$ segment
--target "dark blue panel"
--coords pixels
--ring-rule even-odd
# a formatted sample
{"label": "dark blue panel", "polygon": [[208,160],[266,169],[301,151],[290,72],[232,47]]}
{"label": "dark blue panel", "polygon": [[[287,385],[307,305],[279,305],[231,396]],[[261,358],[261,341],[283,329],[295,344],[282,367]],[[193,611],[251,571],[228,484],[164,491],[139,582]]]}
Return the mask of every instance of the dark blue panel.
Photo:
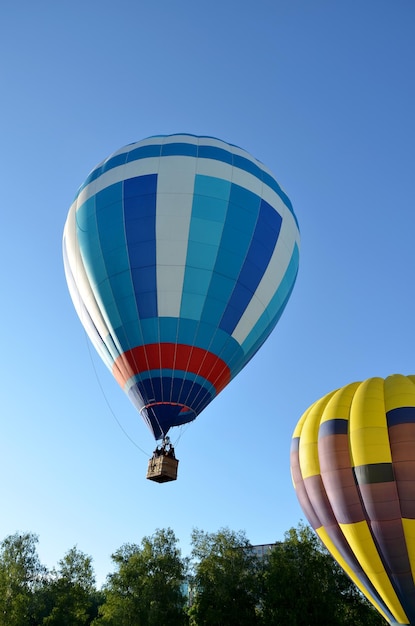
{"label": "dark blue panel", "polygon": [[201,386],[197,383],[193,383],[193,381],[184,379],[181,382],[179,394],[177,397],[179,402],[188,406],[192,406],[192,402],[189,396],[194,384],[198,391]]}
{"label": "dark blue panel", "polygon": [[408,423],[415,423],[415,407],[398,407],[386,413],[388,427],[394,426],[399,424]]}
{"label": "dark blue panel", "polygon": [[220,322],[220,328],[226,331],[231,335],[247,305],[251,299],[253,294],[254,293],[239,283],[235,287],[230,300]]}
{"label": "dark blue panel", "polygon": [[[193,420],[197,414],[194,410],[184,411],[180,404],[160,404],[152,407],[147,410],[147,416],[153,430],[155,438],[158,439],[165,435],[171,427],[183,424]],[[171,378],[155,377],[151,379],[146,379],[138,382],[130,389],[129,394],[135,404],[141,407],[154,401],[163,402],[169,402],[171,383]],[[190,381],[184,381],[183,389],[181,379],[175,379],[173,388],[174,392],[171,395],[171,401],[185,404],[182,400],[178,399],[181,391],[181,396],[196,397],[199,393],[203,394],[205,406],[211,401],[211,395],[205,389],[198,384]],[[187,403],[186,405],[192,409],[191,404]]]}
{"label": "dark blue panel", "polygon": [[210,396],[211,395],[207,393],[202,397],[198,398],[197,404],[195,404],[194,409],[195,410],[197,414],[199,414],[208,406],[212,399]]}
{"label": "dark blue panel", "polygon": [[[181,396],[182,402],[188,406],[193,406],[195,399],[200,392],[202,388],[199,384],[194,382],[190,380],[184,380],[183,384]],[[205,390],[202,391],[205,392]]]}
{"label": "dark blue panel", "polygon": [[[154,252],[155,252],[154,240],[155,238],[155,223],[154,212],[153,215],[146,215],[138,219],[125,219],[125,225],[127,232],[127,238],[129,249],[129,251],[134,244],[141,242],[149,241],[153,242]],[[154,260],[152,257],[150,262]]]}
{"label": "dark blue panel", "polygon": [[[138,223],[149,226],[147,230],[139,228],[129,228],[130,224],[137,224],[137,222],[126,223],[128,251],[130,260],[130,266],[136,268],[141,267],[156,266],[156,253],[154,237],[154,219],[150,225],[147,220],[143,220]],[[146,242],[147,246],[136,245],[141,242]],[[155,283],[153,287],[155,290]]]}
{"label": "dark blue panel", "polygon": [[[161,378],[153,378],[152,376],[151,381],[151,387],[153,391],[154,395],[154,399],[158,401],[162,401],[163,397],[162,396],[162,389]],[[148,384],[147,387],[148,389]]]}
{"label": "dark blue panel", "polygon": [[239,155],[235,154],[233,156],[233,165],[245,171],[249,172],[261,180],[263,179],[263,170],[254,163],[248,159]]}
{"label": "dark blue panel", "polygon": [[123,154],[116,155],[113,157],[104,162],[101,168],[101,173],[102,173],[111,169],[118,166],[123,165],[125,164],[127,156],[127,153],[121,153]]}
{"label": "dark blue panel", "polygon": [[319,428],[319,435],[318,433],[319,438],[331,435],[344,434],[348,434],[348,420],[344,419],[332,419],[322,423]]}
{"label": "dark blue panel", "polygon": [[138,196],[150,194],[155,194],[157,189],[157,174],[148,174],[150,175],[145,175],[127,179],[124,182],[124,198],[129,198],[134,196]]}
{"label": "dark blue panel", "polygon": [[139,392],[143,400],[143,405],[148,404],[150,400],[154,400],[155,396],[151,379],[145,379],[137,382],[135,386]]}
{"label": "dark blue panel", "polygon": [[200,145],[198,149],[198,158],[207,158],[216,160],[228,163],[232,165],[233,161],[233,154],[230,152],[220,148],[213,146],[208,146]]}
{"label": "dark blue panel", "polygon": [[263,273],[271,258],[275,248],[277,236],[271,242],[270,231],[268,228],[265,237],[260,234],[256,233],[253,238],[251,246],[251,249],[255,251],[247,257],[247,260],[257,267],[261,269]]}
{"label": "dark blue panel", "polygon": [[269,235],[273,239],[276,232],[277,238],[281,228],[282,218],[280,214],[270,205],[266,201],[262,199],[261,201],[260,214],[258,222],[259,227],[268,226],[273,232],[274,230],[274,235]]}
{"label": "dark blue panel", "polygon": [[[136,298],[138,314],[140,318],[156,317],[157,312],[156,261],[156,244],[155,235],[157,175],[153,174],[132,178],[124,181],[124,212],[127,246],[132,277],[134,292],[138,297]],[[141,206],[143,206],[143,215],[141,218]],[[144,245],[139,244],[144,241]]]}
{"label": "dark blue panel", "polygon": [[146,195],[135,196],[131,196],[128,198],[129,202],[129,206],[130,210],[128,216],[128,221],[136,219],[141,219],[148,216],[153,216],[155,208],[156,202],[156,194],[144,194]]}
{"label": "dark blue panel", "polygon": [[248,259],[245,262],[243,275],[241,275],[239,279],[239,283],[244,286],[249,288],[252,284],[259,284],[260,281],[263,275],[263,271],[261,261],[266,262],[266,254],[264,250],[255,260],[255,264]]}
{"label": "dark blue panel", "polygon": [[[278,239],[282,220],[280,215],[265,201],[261,200],[260,210],[251,244],[236,285],[220,323],[220,327],[231,335],[256,290],[269,263]],[[258,272],[253,272],[253,266],[258,268]]]}
{"label": "dark blue panel", "polygon": [[201,395],[204,396],[207,394],[211,397],[211,394],[207,390],[197,383],[187,380],[185,380],[182,388],[180,401],[184,404],[193,408],[195,402]]}
{"label": "dark blue panel", "polygon": [[132,266],[131,270],[131,274],[136,294],[147,293],[153,291],[155,285],[156,277],[156,267],[154,264],[153,266],[143,267],[136,267]]}
{"label": "dark blue panel", "polygon": [[[173,381],[172,388],[172,397],[177,401],[180,396],[181,390],[183,383],[183,379],[178,377],[181,375],[177,372],[176,371],[176,375]],[[186,373],[181,374],[184,376],[185,374]]]}
{"label": "dark blue panel", "polygon": [[197,145],[193,144],[185,143],[168,143],[162,146],[161,156],[188,156],[197,157]]}
{"label": "dark blue panel", "polygon": [[196,418],[196,414],[189,412],[183,412],[180,406],[166,404],[161,404],[150,408],[148,411],[148,416],[151,422],[156,439],[160,439],[167,434],[171,427],[178,426],[189,422]]}
{"label": "dark blue panel", "polygon": [[139,292],[137,295],[136,301],[139,318],[143,320],[147,318],[153,318],[157,316],[157,295],[153,290],[148,292]]}
{"label": "dark blue panel", "polygon": [[198,415],[214,398],[205,388],[201,388],[201,390],[196,394],[195,394],[191,401],[192,407]]}
{"label": "dark blue panel", "polygon": [[151,239],[146,241],[138,241],[131,244],[129,250],[129,264],[131,268],[136,267],[141,267],[143,264],[143,260],[153,259],[154,247],[154,243]]}
{"label": "dark blue panel", "polygon": [[169,377],[164,376],[159,379],[160,383],[161,390],[161,394],[159,397],[162,401],[166,402],[172,401],[171,394],[171,385],[172,379]]}
{"label": "dark blue panel", "polygon": [[159,157],[161,153],[161,144],[154,144],[152,145],[147,145],[135,148],[131,150],[128,154],[127,159],[127,163],[132,161],[150,157]]}

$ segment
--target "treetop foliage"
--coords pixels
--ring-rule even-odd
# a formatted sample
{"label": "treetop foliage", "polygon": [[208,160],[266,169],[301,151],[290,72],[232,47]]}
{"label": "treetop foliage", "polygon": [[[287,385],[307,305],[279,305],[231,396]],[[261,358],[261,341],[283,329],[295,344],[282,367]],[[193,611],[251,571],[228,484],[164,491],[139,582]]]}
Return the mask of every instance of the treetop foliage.
{"label": "treetop foliage", "polygon": [[302,524],[286,532],[284,541],[276,543],[266,557],[258,558],[244,532],[223,528],[216,532],[193,529],[191,537],[192,551],[189,557],[182,556],[175,533],[171,528],[157,529],[152,536],[144,537],[139,544],[125,543],[112,556],[114,570],[109,574],[102,589],[97,590],[91,557],[82,552],[74,545],[50,572],[41,564],[37,552],[38,537],[34,533],[11,534],[0,543],[0,626],[258,626],[322,626],[383,626],[387,623],[364,598],[322,545],[308,526]]}

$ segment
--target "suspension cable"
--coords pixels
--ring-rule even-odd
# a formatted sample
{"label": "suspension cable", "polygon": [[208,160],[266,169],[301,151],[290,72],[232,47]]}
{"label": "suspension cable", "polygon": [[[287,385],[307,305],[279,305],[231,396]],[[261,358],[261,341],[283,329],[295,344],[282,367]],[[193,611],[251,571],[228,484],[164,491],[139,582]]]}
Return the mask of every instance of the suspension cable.
{"label": "suspension cable", "polygon": [[88,350],[89,355],[95,375],[97,381],[102,394],[109,410],[119,427],[129,441],[142,453],[148,457],[149,453],[142,449],[132,438],[127,432],[124,428],[120,422],[111,406],[100,379],[98,374],[92,354],[89,339],[85,330],[84,329],[84,334]]}

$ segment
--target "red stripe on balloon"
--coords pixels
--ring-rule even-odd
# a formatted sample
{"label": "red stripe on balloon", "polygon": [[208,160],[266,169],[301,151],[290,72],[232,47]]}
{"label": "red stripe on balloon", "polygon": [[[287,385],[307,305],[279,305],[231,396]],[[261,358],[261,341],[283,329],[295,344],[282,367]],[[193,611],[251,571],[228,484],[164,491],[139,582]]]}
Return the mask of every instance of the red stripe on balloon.
{"label": "red stripe on balloon", "polygon": [[226,363],[216,355],[206,350],[193,346],[183,344],[164,343],[160,344],[149,344],[136,347],[122,354],[115,360],[112,370],[113,374],[120,386],[124,387],[127,381],[133,376],[149,370],[168,369],[185,371],[202,377],[211,383],[218,394],[231,380],[230,369]]}

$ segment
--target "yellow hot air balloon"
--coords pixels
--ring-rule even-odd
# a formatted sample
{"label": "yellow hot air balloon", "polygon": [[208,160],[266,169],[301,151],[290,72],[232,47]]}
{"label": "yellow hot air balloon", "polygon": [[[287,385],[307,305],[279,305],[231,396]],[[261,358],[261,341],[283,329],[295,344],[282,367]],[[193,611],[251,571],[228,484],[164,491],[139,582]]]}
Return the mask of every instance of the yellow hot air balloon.
{"label": "yellow hot air balloon", "polygon": [[392,375],[386,378],[371,378],[362,382],[355,382],[328,394],[313,404],[301,417],[293,434],[291,450],[291,471],[298,499],[309,522],[330,552],[368,599],[391,624],[415,624],[415,376]]}

